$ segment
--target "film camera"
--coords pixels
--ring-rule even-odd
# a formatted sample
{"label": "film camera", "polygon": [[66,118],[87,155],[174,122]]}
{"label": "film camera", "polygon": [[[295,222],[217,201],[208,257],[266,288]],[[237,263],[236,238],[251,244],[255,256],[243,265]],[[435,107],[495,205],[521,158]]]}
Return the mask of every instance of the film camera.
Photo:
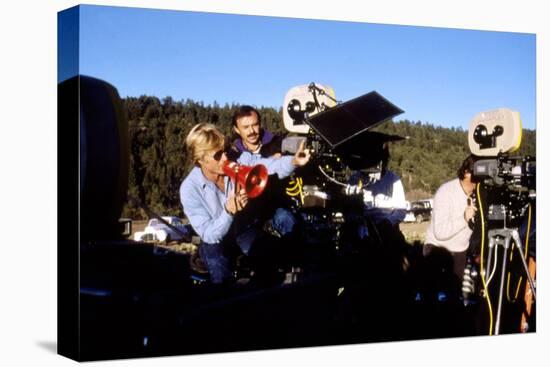
{"label": "film camera", "polygon": [[[475,199],[478,210],[475,220],[473,239],[477,242],[474,246],[479,258],[481,295],[488,310],[488,329],[489,335],[505,332],[527,331],[534,328],[532,305],[536,296],[534,279],[534,226],[535,222],[532,218],[536,201],[536,162],[534,157],[511,155],[521,146],[522,128],[519,113],[506,108],[500,109],[479,113],[471,121],[468,133],[468,141],[471,152],[480,158],[474,164],[472,176],[478,182]],[[523,300],[517,297],[523,289],[525,296]],[[493,319],[493,308],[495,308],[495,316]],[[513,256],[516,251],[519,255]],[[468,268],[467,273],[473,270]]]}
{"label": "film camera", "polygon": [[383,166],[383,162],[388,159],[386,146],[389,141],[403,140],[400,136],[390,135],[372,131],[374,127],[404,112],[375,91],[363,95],[343,103],[336,100],[332,87],[314,83],[293,87],[286,94],[283,106],[283,121],[285,128],[294,136],[289,136],[283,140],[282,151],[286,153],[295,153],[303,139],[313,155],[310,163],[297,172],[294,181],[291,181],[286,193],[294,198],[297,208],[315,233],[323,233],[322,229],[332,229],[334,236],[327,236],[338,245],[341,237],[340,227],[355,214],[361,218],[364,204],[362,186],[368,182],[350,185],[350,179],[355,172],[363,172],[369,181],[379,179]]}
{"label": "film camera", "polygon": [[499,221],[509,226],[518,225],[524,216],[528,205],[536,199],[536,162],[534,157],[527,156],[526,157],[510,155],[521,146],[522,129],[519,113],[506,108],[496,110],[480,113],[475,116],[470,125],[468,137],[469,147],[472,153],[481,158],[474,163],[473,176],[480,183],[487,194],[488,206],[488,214],[487,218],[490,222]]}

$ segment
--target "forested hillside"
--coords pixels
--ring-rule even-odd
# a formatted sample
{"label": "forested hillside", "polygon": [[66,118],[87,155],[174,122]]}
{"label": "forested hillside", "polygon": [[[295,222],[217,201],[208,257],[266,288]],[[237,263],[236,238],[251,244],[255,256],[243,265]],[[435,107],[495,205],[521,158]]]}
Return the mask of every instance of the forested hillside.
{"label": "forested hillside", "polygon": [[[231,116],[238,105],[207,105],[192,100],[176,101],[169,97],[161,100],[155,97],[144,96],[137,98],[130,97],[123,100],[127,112],[129,127],[130,149],[129,196],[137,198],[157,213],[184,216],[179,199],[179,186],[191,166],[185,155],[184,140],[189,131],[198,122],[209,122],[215,124],[226,134],[231,134]],[[404,120],[380,124],[375,130],[407,137],[407,140],[391,144],[390,169],[401,175],[408,200],[431,197],[440,184],[453,177],[460,163],[469,153],[467,141],[467,131],[461,129],[436,127],[428,123],[412,122]],[[281,112],[271,108],[259,108],[263,126],[272,131],[283,132]],[[523,143],[518,154],[535,156],[536,131],[524,130]],[[125,205],[123,216],[134,218],[145,218],[145,212],[131,205]]]}

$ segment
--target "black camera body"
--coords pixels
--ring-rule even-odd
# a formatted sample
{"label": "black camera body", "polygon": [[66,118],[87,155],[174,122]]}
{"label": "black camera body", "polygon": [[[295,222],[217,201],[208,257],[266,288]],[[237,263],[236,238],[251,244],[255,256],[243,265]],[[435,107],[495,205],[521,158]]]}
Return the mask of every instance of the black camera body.
{"label": "black camera body", "polygon": [[490,159],[479,159],[474,165],[474,170],[473,174],[486,185],[500,187],[505,186],[511,191],[534,191],[536,183],[536,162],[534,157],[528,156],[524,157],[518,156],[510,156],[507,154],[499,154],[496,158]]}

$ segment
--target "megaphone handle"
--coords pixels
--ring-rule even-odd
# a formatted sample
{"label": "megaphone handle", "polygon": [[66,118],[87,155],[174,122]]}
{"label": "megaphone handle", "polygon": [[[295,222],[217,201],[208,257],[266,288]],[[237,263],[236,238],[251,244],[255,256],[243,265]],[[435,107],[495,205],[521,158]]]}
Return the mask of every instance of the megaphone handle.
{"label": "megaphone handle", "polygon": [[238,193],[238,181],[237,176],[238,178],[239,165],[236,165],[234,169],[235,174],[234,189],[235,200],[236,200]]}

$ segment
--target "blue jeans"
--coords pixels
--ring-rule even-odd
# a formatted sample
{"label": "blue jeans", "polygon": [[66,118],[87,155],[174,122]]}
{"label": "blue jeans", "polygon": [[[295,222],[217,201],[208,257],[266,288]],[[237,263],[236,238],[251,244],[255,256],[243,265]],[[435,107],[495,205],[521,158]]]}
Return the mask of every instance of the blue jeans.
{"label": "blue jeans", "polygon": [[297,222],[296,218],[292,212],[287,209],[283,208],[278,208],[275,213],[272,219],[273,224],[273,228],[283,236],[284,236],[290,233],[295,229]]}
{"label": "blue jeans", "polygon": [[[256,225],[245,230],[231,239],[228,238],[217,244],[211,244],[203,242],[199,245],[199,252],[201,259],[205,262],[210,274],[211,283],[222,283],[231,278],[232,270],[230,255],[231,248],[235,243],[245,255],[249,254],[255,242],[263,233],[262,229]],[[296,219],[292,213],[288,210],[283,208],[278,208],[275,213],[272,219],[274,229],[278,231],[281,235],[286,235],[292,232],[296,226]]]}
{"label": "blue jeans", "polygon": [[231,277],[231,270],[228,256],[224,253],[226,249],[226,244],[223,242],[215,244],[210,244],[202,241],[199,247],[199,254],[201,258],[205,263],[209,272],[211,282],[218,284],[223,282]]}

